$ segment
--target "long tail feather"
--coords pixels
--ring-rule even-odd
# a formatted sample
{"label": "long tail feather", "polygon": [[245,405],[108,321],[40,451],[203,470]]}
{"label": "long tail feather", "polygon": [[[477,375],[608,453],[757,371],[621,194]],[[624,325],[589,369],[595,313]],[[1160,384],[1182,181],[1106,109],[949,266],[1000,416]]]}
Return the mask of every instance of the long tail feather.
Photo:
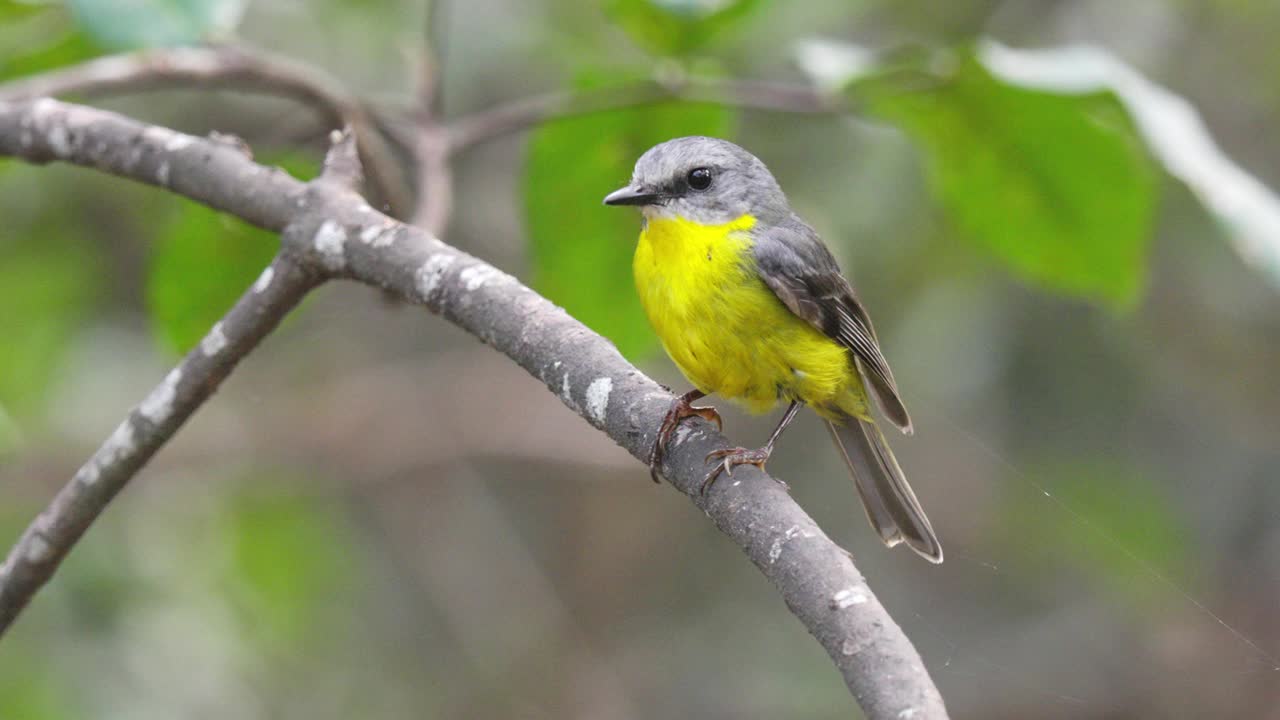
{"label": "long tail feather", "polygon": [[884,543],[891,548],[903,541],[914,551],[931,562],[941,563],[943,559],[942,548],[919,502],[906,480],[883,435],[873,421],[851,418],[843,424],[828,421],[828,427],[850,470],[870,521]]}

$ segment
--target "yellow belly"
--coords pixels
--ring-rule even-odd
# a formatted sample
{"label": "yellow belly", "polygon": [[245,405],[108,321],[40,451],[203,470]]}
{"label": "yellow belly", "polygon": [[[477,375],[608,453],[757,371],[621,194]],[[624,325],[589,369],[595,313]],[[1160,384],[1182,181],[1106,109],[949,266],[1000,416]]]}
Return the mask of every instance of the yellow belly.
{"label": "yellow belly", "polygon": [[725,225],[705,226],[678,219],[650,220],[641,234],[634,258],[634,275],[643,307],[669,356],[695,388],[740,402],[752,412],[766,412],[783,400],[799,399],[826,416],[849,415],[866,417],[865,391],[846,349],[789,311],[756,274],[748,231],[755,219],[745,216]]}

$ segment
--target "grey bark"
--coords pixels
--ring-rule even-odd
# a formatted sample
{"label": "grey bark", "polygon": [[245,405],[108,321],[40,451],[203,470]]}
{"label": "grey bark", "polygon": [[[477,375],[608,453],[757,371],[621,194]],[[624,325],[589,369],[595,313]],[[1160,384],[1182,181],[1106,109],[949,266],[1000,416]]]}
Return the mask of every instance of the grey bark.
{"label": "grey bark", "polygon": [[[271,229],[284,229],[282,254],[325,278],[343,278],[379,287],[437,313],[499,350],[540,380],[572,410],[642,461],[673,396],[623,359],[612,344],[509,275],[414,228],[377,213],[345,183],[322,179],[308,185],[256,166],[234,150],[187,136],[182,148],[168,149],[175,134],[108,113],[47,101],[0,105],[0,152],[41,162],[56,159],[94,167],[168,188]],[[729,446],[724,437],[699,419],[682,426],[666,459],[664,474],[732,539],[779,591],[790,610],[825,648],[867,717],[875,719],[946,718],[943,702],[916,650],[870,589],[848,554],[835,544],[775,481],[751,466],[736,470],[731,482],[719,482],[705,498],[698,493],[707,452]],[[79,510],[86,526],[110,498],[90,497],[98,505]],[[143,458],[121,464],[120,485],[142,465]],[[11,591],[12,573],[0,575],[0,598]],[[191,411],[208,395],[190,395]],[[195,392],[180,381],[179,392]],[[163,179],[158,167],[170,163]]]}

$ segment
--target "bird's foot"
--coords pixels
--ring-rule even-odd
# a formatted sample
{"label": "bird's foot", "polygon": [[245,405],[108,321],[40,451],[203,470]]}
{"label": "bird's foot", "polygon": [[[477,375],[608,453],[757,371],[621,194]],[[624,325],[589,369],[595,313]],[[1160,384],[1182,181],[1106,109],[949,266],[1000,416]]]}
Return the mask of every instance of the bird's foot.
{"label": "bird's foot", "polygon": [[[731,477],[733,468],[743,465],[754,465],[763,471],[773,449],[767,446],[756,449],[750,449],[739,447],[716,450],[709,453],[706,457],[706,461],[716,462],[711,471],[707,473],[701,486],[701,492],[704,496],[722,472]],[[787,483],[777,480],[786,489]]]}
{"label": "bird's foot", "polygon": [[652,479],[655,483],[660,482],[659,477],[661,465],[673,435],[680,422],[689,417],[697,416],[715,424],[718,429],[722,429],[721,417],[714,407],[705,407],[693,406],[690,397],[686,395],[675,399],[660,426],[656,439],[648,457],[648,463]]}

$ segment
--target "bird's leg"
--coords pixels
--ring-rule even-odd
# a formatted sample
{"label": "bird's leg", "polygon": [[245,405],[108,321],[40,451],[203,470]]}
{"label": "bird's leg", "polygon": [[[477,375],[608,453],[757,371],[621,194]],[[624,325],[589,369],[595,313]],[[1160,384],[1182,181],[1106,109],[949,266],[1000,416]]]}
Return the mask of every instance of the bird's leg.
{"label": "bird's leg", "polygon": [[718,429],[722,429],[721,417],[713,407],[696,407],[691,404],[706,395],[701,391],[694,389],[674,400],[658,431],[657,437],[649,454],[648,463],[651,473],[651,477],[655,483],[659,482],[659,470],[672,436],[680,422],[689,417],[698,416],[710,422],[714,422]]}
{"label": "bird's leg", "polygon": [[722,472],[730,476],[734,467],[746,464],[755,465],[763,471],[775,444],[785,428],[791,423],[801,406],[800,400],[794,400],[763,447],[753,450],[740,447],[722,449],[713,451],[706,456],[706,461],[716,461],[715,467],[706,475],[701,487],[701,491],[704,495]]}

